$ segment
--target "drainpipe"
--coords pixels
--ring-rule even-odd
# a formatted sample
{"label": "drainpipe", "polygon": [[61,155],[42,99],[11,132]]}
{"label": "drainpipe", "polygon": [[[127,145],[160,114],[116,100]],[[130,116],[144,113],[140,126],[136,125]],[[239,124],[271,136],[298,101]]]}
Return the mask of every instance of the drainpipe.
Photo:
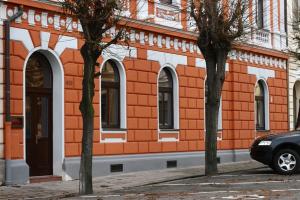
{"label": "drainpipe", "polygon": [[5,39],[4,43],[5,47],[5,184],[7,185],[11,185],[12,183],[12,172],[10,167],[11,153],[11,123],[10,102],[10,26],[11,22],[18,18],[19,17],[23,14],[23,6],[19,7],[18,12],[16,13],[11,17],[4,21],[4,29]]}
{"label": "drainpipe", "polygon": [[23,8],[21,7],[20,6],[17,13],[16,13],[11,17],[4,21],[5,43],[5,86],[5,108],[6,116],[5,120],[6,122],[10,122],[11,121],[10,108],[10,26],[11,22],[19,17],[23,14]]}

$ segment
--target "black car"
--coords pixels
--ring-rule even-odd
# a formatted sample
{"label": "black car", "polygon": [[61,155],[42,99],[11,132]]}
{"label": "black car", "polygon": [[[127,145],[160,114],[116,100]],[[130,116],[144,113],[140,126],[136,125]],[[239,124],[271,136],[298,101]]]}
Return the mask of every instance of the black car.
{"label": "black car", "polygon": [[252,145],[250,150],[250,154],[253,159],[271,167],[272,169],[281,174],[288,175],[296,173],[300,168],[300,130],[291,132],[276,134],[267,135],[262,137],[257,138]]}

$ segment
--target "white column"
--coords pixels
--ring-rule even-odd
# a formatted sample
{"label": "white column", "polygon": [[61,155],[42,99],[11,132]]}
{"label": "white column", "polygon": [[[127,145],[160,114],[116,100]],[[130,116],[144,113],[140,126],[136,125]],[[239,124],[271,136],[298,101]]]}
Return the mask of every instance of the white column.
{"label": "white column", "polygon": [[281,48],[281,44],[280,40],[281,40],[279,28],[279,15],[278,0],[273,0],[273,33],[274,31],[273,38],[273,44],[275,49],[279,49]]}

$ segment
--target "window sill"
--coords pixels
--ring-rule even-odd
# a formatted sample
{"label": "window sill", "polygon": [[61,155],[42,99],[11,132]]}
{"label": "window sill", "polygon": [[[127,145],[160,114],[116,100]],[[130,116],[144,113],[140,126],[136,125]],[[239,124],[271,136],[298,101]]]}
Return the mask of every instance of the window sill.
{"label": "window sill", "polygon": [[179,4],[173,4],[175,3],[168,4],[170,3],[164,3],[161,2],[157,3],[158,8],[159,6],[164,7],[166,7],[174,9],[179,10],[180,6]]}
{"label": "window sill", "polygon": [[101,133],[108,134],[121,134],[121,133],[125,134],[127,133],[127,129],[124,129],[120,128],[122,129],[118,128],[102,128],[101,131]]}
{"label": "window sill", "polygon": [[179,133],[180,130],[178,129],[159,129],[158,132],[161,133]]}
{"label": "window sill", "polygon": [[256,129],[256,132],[269,133],[270,131],[271,130],[258,129]]}

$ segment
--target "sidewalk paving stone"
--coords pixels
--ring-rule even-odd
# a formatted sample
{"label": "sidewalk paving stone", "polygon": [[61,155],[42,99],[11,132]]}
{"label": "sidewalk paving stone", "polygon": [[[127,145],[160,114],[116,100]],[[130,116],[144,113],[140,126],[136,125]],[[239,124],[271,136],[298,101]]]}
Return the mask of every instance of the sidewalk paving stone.
{"label": "sidewalk paving stone", "polygon": [[[198,166],[196,167],[171,169],[148,171],[129,173],[118,173],[108,176],[98,177],[93,179],[94,195],[102,194],[106,194],[111,191],[124,189],[126,188],[152,184],[193,177],[204,175],[204,166]],[[61,181],[36,183],[18,186],[0,186],[0,199],[53,199],[70,198],[78,196],[78,191],[79,183],[77,179],[72,181]],[[252,169],[264,167],[263,165],[254,161],[248,161],[244,162],[240,162],[221,164],[218,167],[219,173],[227,173]]]}

